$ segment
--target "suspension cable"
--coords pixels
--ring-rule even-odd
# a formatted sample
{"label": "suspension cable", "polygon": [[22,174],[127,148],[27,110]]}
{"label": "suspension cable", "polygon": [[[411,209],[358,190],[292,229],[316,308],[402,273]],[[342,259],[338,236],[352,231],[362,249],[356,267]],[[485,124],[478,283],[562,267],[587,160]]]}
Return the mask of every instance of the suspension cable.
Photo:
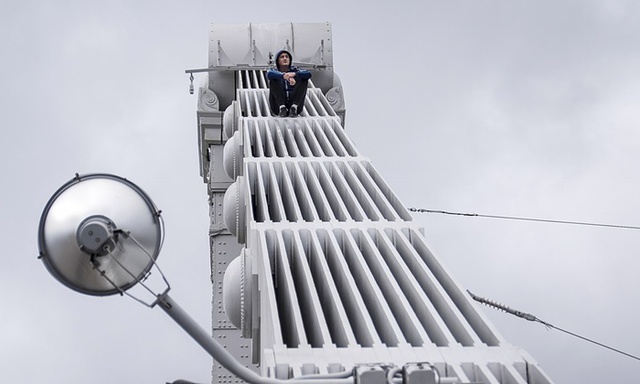
{"label": "suspension cable", "polygon": [[467,213],[453,212],[441,210],[434,210],[418,208],[409,208],[409,211],[421,213],[433,213],[451,215],[470,217],[476,217],[497,219],[525,221],[540,222],[562,224],[566,224],[588,226],[613,228],[622,229],[627,229],[640,230],[640,226],[632,226],[624,225],[608,224],[585,222],[561,220],[534,218],[512,216],[494,215],[471,213]]}
{"label": "suspension cable", "polygon": [[631,354],[612,347],[594,340],[555,326],[547,322],[542,320],[531,314],[515,310],[505,305],[475,295],[468,290],[467,291],[472,298],[477,301],[488,306],[527,320],[540,323],[549,328],[552,328],[578,338],[615,352],[640,361],[640,357]]}

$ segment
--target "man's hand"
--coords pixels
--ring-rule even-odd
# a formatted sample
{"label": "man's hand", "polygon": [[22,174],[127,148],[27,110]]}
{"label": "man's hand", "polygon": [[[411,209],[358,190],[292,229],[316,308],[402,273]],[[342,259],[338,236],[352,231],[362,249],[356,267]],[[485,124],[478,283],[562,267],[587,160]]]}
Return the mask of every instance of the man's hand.
{"label": "man's hand", "polygon": [[294,72],[287,72],[283,74],[283,78],[287,81],[288,81],[291,86],[294,86],[296,83],[295,79],[296,73]]}

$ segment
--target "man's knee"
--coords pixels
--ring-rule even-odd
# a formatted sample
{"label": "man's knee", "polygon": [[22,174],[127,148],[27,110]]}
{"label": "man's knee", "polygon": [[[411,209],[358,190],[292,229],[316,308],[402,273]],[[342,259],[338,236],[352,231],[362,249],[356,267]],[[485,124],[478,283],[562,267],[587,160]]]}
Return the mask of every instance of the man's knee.
{"label": "man's knee", "polygon": [[269,88],[273,89],[277,87],[281,88],[280,80],[274,79],[270,79],[269,82]]}

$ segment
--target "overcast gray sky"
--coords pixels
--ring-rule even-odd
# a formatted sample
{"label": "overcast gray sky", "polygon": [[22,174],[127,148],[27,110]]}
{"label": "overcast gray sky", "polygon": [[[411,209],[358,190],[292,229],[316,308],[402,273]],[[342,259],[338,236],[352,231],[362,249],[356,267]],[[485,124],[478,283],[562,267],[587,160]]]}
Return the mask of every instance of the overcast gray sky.
{"label": "overcast gray sky", "polygon": [[[149,309],[122,297],[95,298],[75,293],[57,283],[37,259],[37,226],[42,209],[53,192],[76,173],[107,172],[126,177],[145,189],[164,214],[167,236],[159,262],[173,285],[172,296],[205,327],[209,325],[210,301],[207,194],[198,172],[195,97],[188,94],[187,69],[207,66],[209,23],[288,22],[330,21],[333,27],[334,63],[344,87],[348,111],[346,129],[362,153],[369,157],[406,206],[474,213],[640,225],[640,2],[624,1],[373,1],[365,5],[333,0],[309,3],[182,1],[87,1],[1,0],[0,5],[0,124],[3,134],[0,146],[3,182],[1,196],[0,341],[0,381],[8,383],[162,383],[180,378],[210,382],[211,358],[158,309]],[[638,259],[640,231],[415,214],[434,252],[465,288],[535,315],[555,325],[638,355],[640,348],[636,327],[640,321]],[[640,374],[639,362],[535,324],[482,308],[509,342],[525,348],[556,383],[634,382]]]}

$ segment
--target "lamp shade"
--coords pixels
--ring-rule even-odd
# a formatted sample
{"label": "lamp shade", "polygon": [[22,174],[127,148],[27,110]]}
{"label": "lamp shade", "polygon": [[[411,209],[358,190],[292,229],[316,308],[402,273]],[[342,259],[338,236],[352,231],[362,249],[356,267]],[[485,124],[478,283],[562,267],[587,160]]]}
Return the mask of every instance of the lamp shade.
{"label": "lamp shade", "polygon": [[163,237],[163,227],[159,212],[147,194],[132,182],[118,176],[107,174],[90,174],[76,177],[62,186],[47,203],[40,220],[38,234],[40,257],[48,270],[55,278],[68,287],[79,292],[91,295],[102,296],[120,293],[130,288],[146,276],[157,258],[161,248]]}

